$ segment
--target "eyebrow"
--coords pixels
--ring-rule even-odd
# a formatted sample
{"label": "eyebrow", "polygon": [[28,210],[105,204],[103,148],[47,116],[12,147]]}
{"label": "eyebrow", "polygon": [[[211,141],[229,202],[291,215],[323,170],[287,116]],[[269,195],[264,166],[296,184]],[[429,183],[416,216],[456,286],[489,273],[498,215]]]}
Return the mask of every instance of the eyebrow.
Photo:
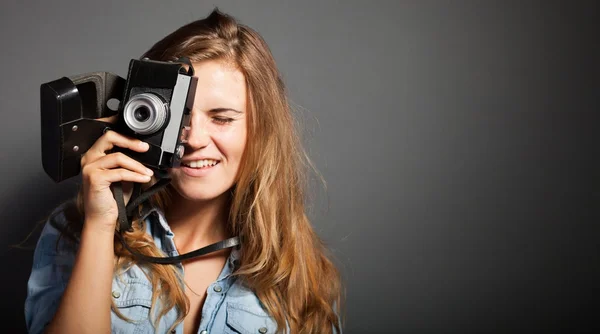
{"label": "eyebrow", "polygon": [[233,111],[237,113],[242,113],[244,112],[231,108],[214,108],[209,110],[209,112],[213,113],[217,113],[229,111]]}

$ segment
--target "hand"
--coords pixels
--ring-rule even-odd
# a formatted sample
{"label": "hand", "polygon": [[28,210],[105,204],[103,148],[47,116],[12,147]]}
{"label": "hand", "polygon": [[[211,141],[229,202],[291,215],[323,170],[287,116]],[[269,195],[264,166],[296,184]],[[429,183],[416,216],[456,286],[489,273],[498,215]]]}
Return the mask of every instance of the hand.
{"label": "hand", "polygon": [[149,148],[148,144],[136,139],[129,138],[114,131],[110,130],[101,136],[83,156],[81,160],[84,209],[86,222],[107,231],[113,232],[118,218],[118,207],[110,187],[111,183],[122,181],[125,200],[128,201],[132,191],[132,182],[145,183],[151,180],[152,171],[146,168],[143,164],[120,152],[107,154],[106,152],[111,150],[116,146],[139,152],[146,152]]}

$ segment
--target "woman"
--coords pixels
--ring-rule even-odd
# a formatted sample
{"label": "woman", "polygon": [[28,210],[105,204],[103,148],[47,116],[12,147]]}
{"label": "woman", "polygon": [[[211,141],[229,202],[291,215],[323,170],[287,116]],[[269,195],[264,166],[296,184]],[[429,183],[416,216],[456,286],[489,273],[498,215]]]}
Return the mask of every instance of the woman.
{"label": "woman", "polygon": [[148,256],[177,256],[236,235],[241,239],[240,247],[226,249],[173,265],[139,262],[114,238],[118,211],[110,186],[114,182],[151,184],[156,181],[142,164],[122,154],[107,152],[116,146],[142,152],[149,148],[140,141],[108,130],[82,157],[82,187],[76,202],[63,204],[51,216],[37,244],[25,308],[29,332],[92,333],[111,332],[136,333],[273,333],[277,332],[310,333],[340,332],[341,283],[339,273],[327,256],[325,247],[313,230],[304,212],[303,168],[308,166],[300,146],[281,79],[267,45],[256,32],[215,9],[207,18],[183,26],[154,45],[143,57],[165,61],[188,57],[191,61],[198,79],[190,129],[182,167],[170,169],[171,184],[152,197],[150,209],[133,221],[133,231],[124,232],[125,242],[135,251]]}

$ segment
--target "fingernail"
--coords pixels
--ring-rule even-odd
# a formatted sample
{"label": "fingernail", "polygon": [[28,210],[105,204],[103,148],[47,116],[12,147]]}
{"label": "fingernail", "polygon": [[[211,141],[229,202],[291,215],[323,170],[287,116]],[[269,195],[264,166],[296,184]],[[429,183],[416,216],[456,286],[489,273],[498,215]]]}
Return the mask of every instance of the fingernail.
{"label": "fingernail", "polygon": [[147,168],[146,171],[147,174],[149,175],[153,175],[153,171],[152,170]]}
{"label": "fingernail", "polygon": [[149,148],[149,144],[145,142],[140,142],[139,145],[141,148],[147,149]]}

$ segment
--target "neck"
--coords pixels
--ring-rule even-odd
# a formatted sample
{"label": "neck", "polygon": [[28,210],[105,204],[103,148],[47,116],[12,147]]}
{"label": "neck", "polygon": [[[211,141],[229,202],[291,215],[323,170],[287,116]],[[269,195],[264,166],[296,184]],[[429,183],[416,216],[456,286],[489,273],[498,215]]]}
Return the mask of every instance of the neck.
{"label": "neck", "polygon": [[228,236],[226,225],[228,217],[227,210],[227,193],[217,198],[207,201],[192,201],[184,198],[175,192],[170,206],[165,214],[168,223],[175,236],[176,244],[179,252],[183,253],[200,248],[219,241],[226,239]]}

